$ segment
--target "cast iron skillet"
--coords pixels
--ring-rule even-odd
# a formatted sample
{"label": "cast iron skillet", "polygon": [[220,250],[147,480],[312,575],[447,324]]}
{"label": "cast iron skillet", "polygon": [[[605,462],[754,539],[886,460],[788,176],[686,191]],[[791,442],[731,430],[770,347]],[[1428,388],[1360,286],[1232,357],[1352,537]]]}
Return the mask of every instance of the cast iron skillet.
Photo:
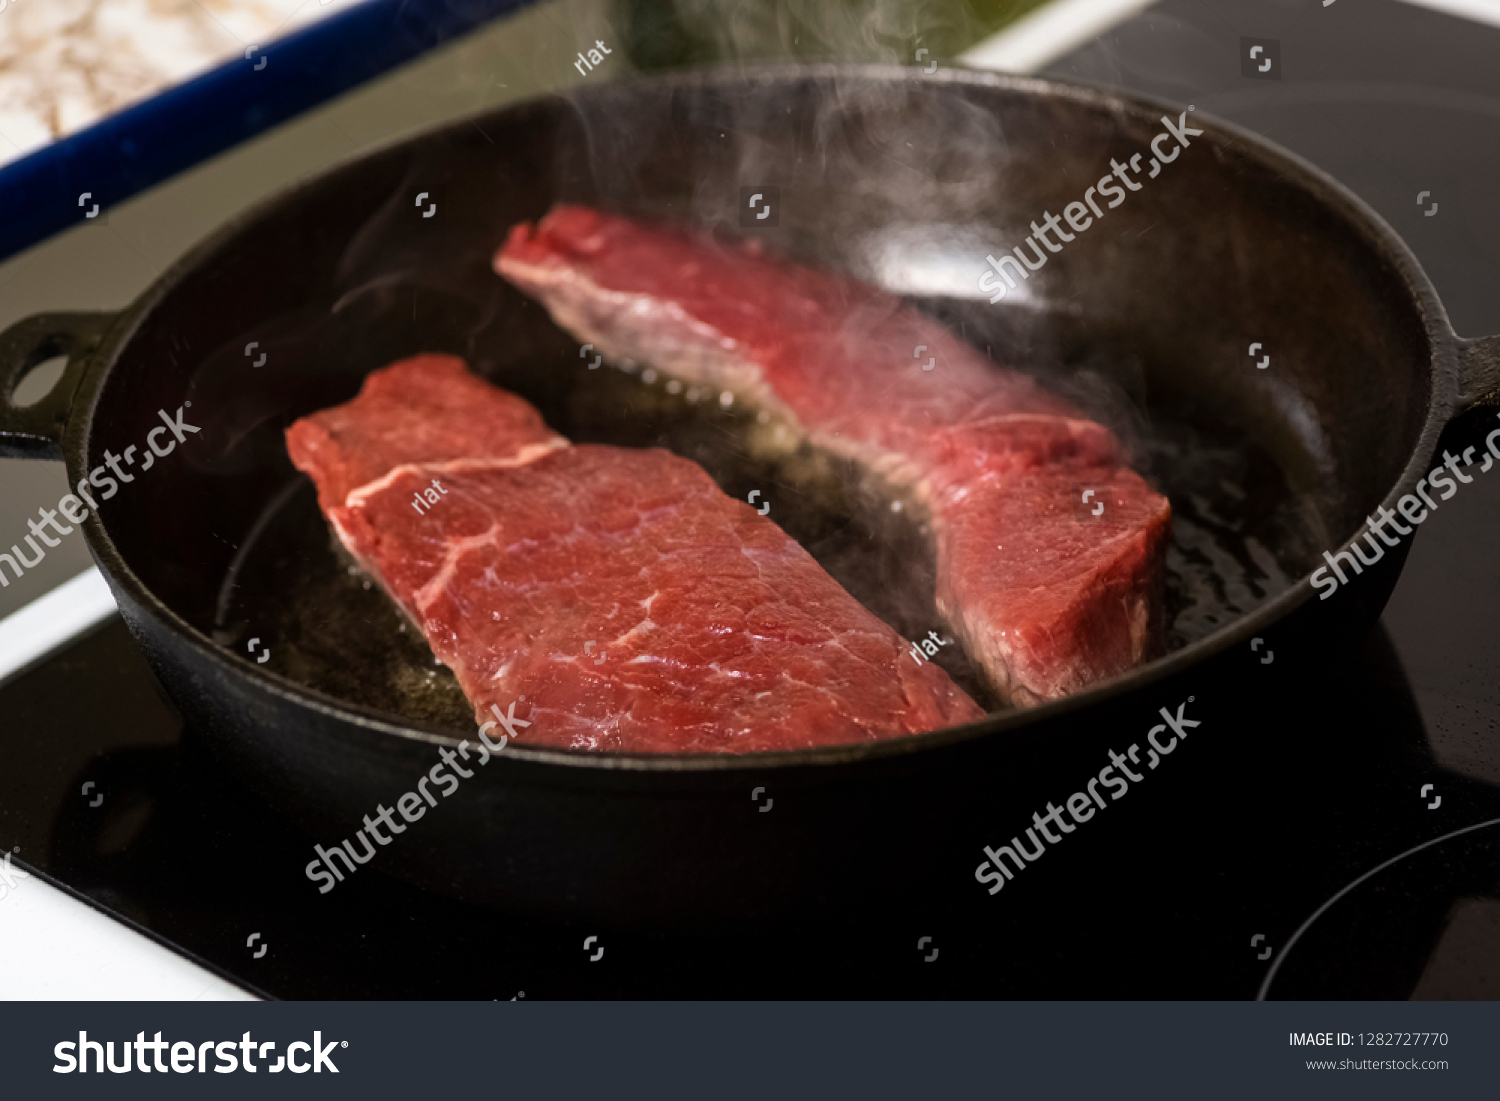
{"label": "cast iron skillet", "polygon": [[[1210,480],[1237,493],[1210,505],[1250,532],[1289,578],[1284,590],[1133,673],[1066,700],[888,744],[750,757],[596,757],[511,745],[387,848],[372,867],[484,904],[621,921],[733,922],[834,913],[878,887],[882,906],[945,893],[973,896],[981,847],[1025,828],[1029,811],[1076,789],[1111,749],[1140,742],[1162,706],[1212,726],[1244,690],[1273,691],[1282,670],[1349,646],[1379,617],[1410,540],[1323,602],[1307,579],[1324,549],[1344,547],[1379,504],[1392,509],[1431,467],[1444,427],[1500,384],[1500,338],[1459,339],[1417,262],[1381,218],[1327,176],[1257,137],[1194,113],[1191,147],[996,307],[978,297],[985,253],[1023,241],[1027,223],[1076,199],[1118,159],[1140,152],[1183,109],[1035,79],[892,68],[822,67],[700,72],[587,87],[460,122],[364,157],[282,194],[204,241],[123,312],[33,316],[0,336],[5,396],[43,358],[68,355],[63,380],[37,405],[0,410],[4,456],[64,459],[72,485],[178,410],[200,429],[86,520],[87,542],[148,660],[190,724],[245,781],[331,846],[406,791],[467,731],[440,676],[411,673],[423,649],[339,561],[280,440],[292,418],[351,396],[366,372],[416,350],[449,351],[538,404],[554,427],[575,439],[679,443],[690,454],[704,437],[656,397],[609,389],[627,376],[587,370],[576,345],[487,268],[505,228],[565,200],[737,232],[742,186],[780,188],[779,225],[755,230],[773,246],[912,294],[998,358],[1046,368],[1065,387],[1087,366],[1110,379],[1107,416],[1143,446],[1178,431],[1176,459],[1153,467],[1182,518],[1204,503],[1172,478],[1206,449],[1231,458]],[[784,475],[736,465],[732,453],[720,478],[781,477],[778,520],[811,516]],[[1207,749],[1173,759],[1183,772],[1207,767]],[[1253,341],[1274,357],[1268,370],[1246,353]]]}

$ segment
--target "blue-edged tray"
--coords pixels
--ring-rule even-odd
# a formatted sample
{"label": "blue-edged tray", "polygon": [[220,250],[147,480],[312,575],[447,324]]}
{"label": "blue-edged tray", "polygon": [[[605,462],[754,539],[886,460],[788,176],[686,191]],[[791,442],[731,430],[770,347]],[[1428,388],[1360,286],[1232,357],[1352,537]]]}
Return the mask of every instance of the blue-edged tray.
{"label": "blue-edged tray", "polygon": [[85,219],[78,196],[85,191],[104,209],[483,23],[523,8],[538,0],[367,0],[349,10],[329,17],[255,51],[251,58],[235,59],[41,149],[0,170],[0,259]]}

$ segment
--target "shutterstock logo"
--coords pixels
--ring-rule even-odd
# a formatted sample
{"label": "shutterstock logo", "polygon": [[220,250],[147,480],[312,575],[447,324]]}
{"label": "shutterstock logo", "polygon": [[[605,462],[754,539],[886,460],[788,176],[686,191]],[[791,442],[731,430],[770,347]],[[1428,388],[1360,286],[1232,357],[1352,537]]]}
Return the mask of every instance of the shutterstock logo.
{"label": "shutterstock logo", "polygon": [[348,1040],[323,1043],[321,1031],[314,1031],[311,1043],[299,1040],[286,1045],[285,1056],[276,1056],[274,1064],[269,1061],[277,1046],[276,1041],[256,1042],[247,1030],[238,1041],[163,1041],[161,1031],[154,1032],[154,1040],[146,1041],[144,1032],[138,1032],[134,1041],[121,1041],[121,1062],[115,1063],[115,1041],[101,1042],[89,1039],[87,1031],[79,1031],[77,1041],[63,1041],[56,1044],[54,1074],[88,1073],[91,1053],[95,1072],[121,1074],[137,1070],[141,1073],[207,1073],[210,1053],[217,1060],[212,1069],[214,1073],[229,1074],[241,1069],[252,1074],[264,1069],[272,1074],[288,1070],[295,1074],[328,1072],[340,1073],[329,1054],[337,1047],[348,1048]]}
{"label": "shutterstock logo", "polygon": [[[992,253],[985,258],[993,270],[983,270],[978,279],[978,288],[994,304],[1045,265],[1051,257],[1093,226],[1103,221],[1107,212],[1123,204],[1129,192],[1142,191],[1146,181],[1155,178],[1190,146],[1192,138],[1204,134],[1203,130],[1190,127],[1187,122],[1190,106],[1174,124],[1169,115],[1162,116],[1163,131],[1152,138],[1148,150],[1137,151],[1124,163],[1110,159],[1111,170],[1085,191],[1079,200],[1066,203],[1060,217],[1047,209],[1040,224],[1034,220],[1029,225],[1034,233],[1011,251],[1002,251],[998,260]],[[1149,158],[1149,168],[1142,162]]]}

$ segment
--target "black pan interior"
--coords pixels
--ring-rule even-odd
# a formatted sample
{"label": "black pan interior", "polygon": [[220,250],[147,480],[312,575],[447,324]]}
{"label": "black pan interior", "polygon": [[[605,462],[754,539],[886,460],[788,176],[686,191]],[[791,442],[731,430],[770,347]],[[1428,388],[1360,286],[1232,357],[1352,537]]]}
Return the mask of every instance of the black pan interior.
{"label": "black pan interior", "polygon": [[[1319,549],[1339,543],[1394,483],[1421,427],[1428,397],[1425,332],[1396,270],[1357,227],[1233,140],[1207,135],[998,306],[975,297],[986,253],[1024,240],[1027,223],[1061,207],[1162,130],[1159,113],[1127,108],[1087,93],[848,72],[659,79],[536,102],[462,123],[349,166],[278,201],[187,262],[180,278],[144,312],[134,339],[105,383],[87,442],[91,466],[136,439],[185,400],[202,435],[102,508],[112,539],[144,583],[193,627],[243,655],[252,635],[272,650],[272,670],[331,696],[426,725],[468,730],[472,714],[451,679],[381,594],[348,569],[285,453],[281,433],[296,417],[353,396],[366,372],[416,351],[449,351],[538,406],[552,426],[576,441],[667,447],[702,463],[733,496],[759,488],[779,522],[860,599],[909,638],[933,629],[931,560],[919,512],[850,479],[825,458],[803,452],[775,462],[755,454],[756,414],[609,367],[591,371],[543,311],[489,272],[489,260],[507,228],[565,199],[735,234],[741,185],[779,187],[780,225],[755,231],[770,247],[892,287],[996,359],[1041,375],[1133,441],[1139,467],[1172,499],[1175,521],[1166,600],[1172,649],[1205,637],[1307,574]],[[992,707],[960,653],[949,672]],[[1256,340],[1272,354],[1274,369],[1259,370],[1245,348]],[[422,191],[439,209],[425,220],[413,200]],[[268,359],[257,369],[243,349],[253,340]]]}

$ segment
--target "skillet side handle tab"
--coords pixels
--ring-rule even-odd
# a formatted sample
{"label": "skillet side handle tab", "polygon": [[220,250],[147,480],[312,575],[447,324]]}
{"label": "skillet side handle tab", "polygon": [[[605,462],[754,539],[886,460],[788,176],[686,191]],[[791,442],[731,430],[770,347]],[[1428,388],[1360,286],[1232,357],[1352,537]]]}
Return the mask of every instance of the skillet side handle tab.
{"label": "skillet side handle tab", "polygon": [[[62,437],[71,413],[74,395],[92,357],[117,314],[98,312],[46,313],[23,319],[0,334],[0,458],[62,460]],[[14,392],[26,375],[40,363],[60,355],[68,358],[62,375],[49,392],[32,405],[21,407],[13,403]]]}
{"label": "skillet side handle tab", "polygon": [[1461,404],[1455,415],[1455,420],[1470,413],[1500,412],[1500,335],[1462,340],[1458,344],[1462,389]]}

